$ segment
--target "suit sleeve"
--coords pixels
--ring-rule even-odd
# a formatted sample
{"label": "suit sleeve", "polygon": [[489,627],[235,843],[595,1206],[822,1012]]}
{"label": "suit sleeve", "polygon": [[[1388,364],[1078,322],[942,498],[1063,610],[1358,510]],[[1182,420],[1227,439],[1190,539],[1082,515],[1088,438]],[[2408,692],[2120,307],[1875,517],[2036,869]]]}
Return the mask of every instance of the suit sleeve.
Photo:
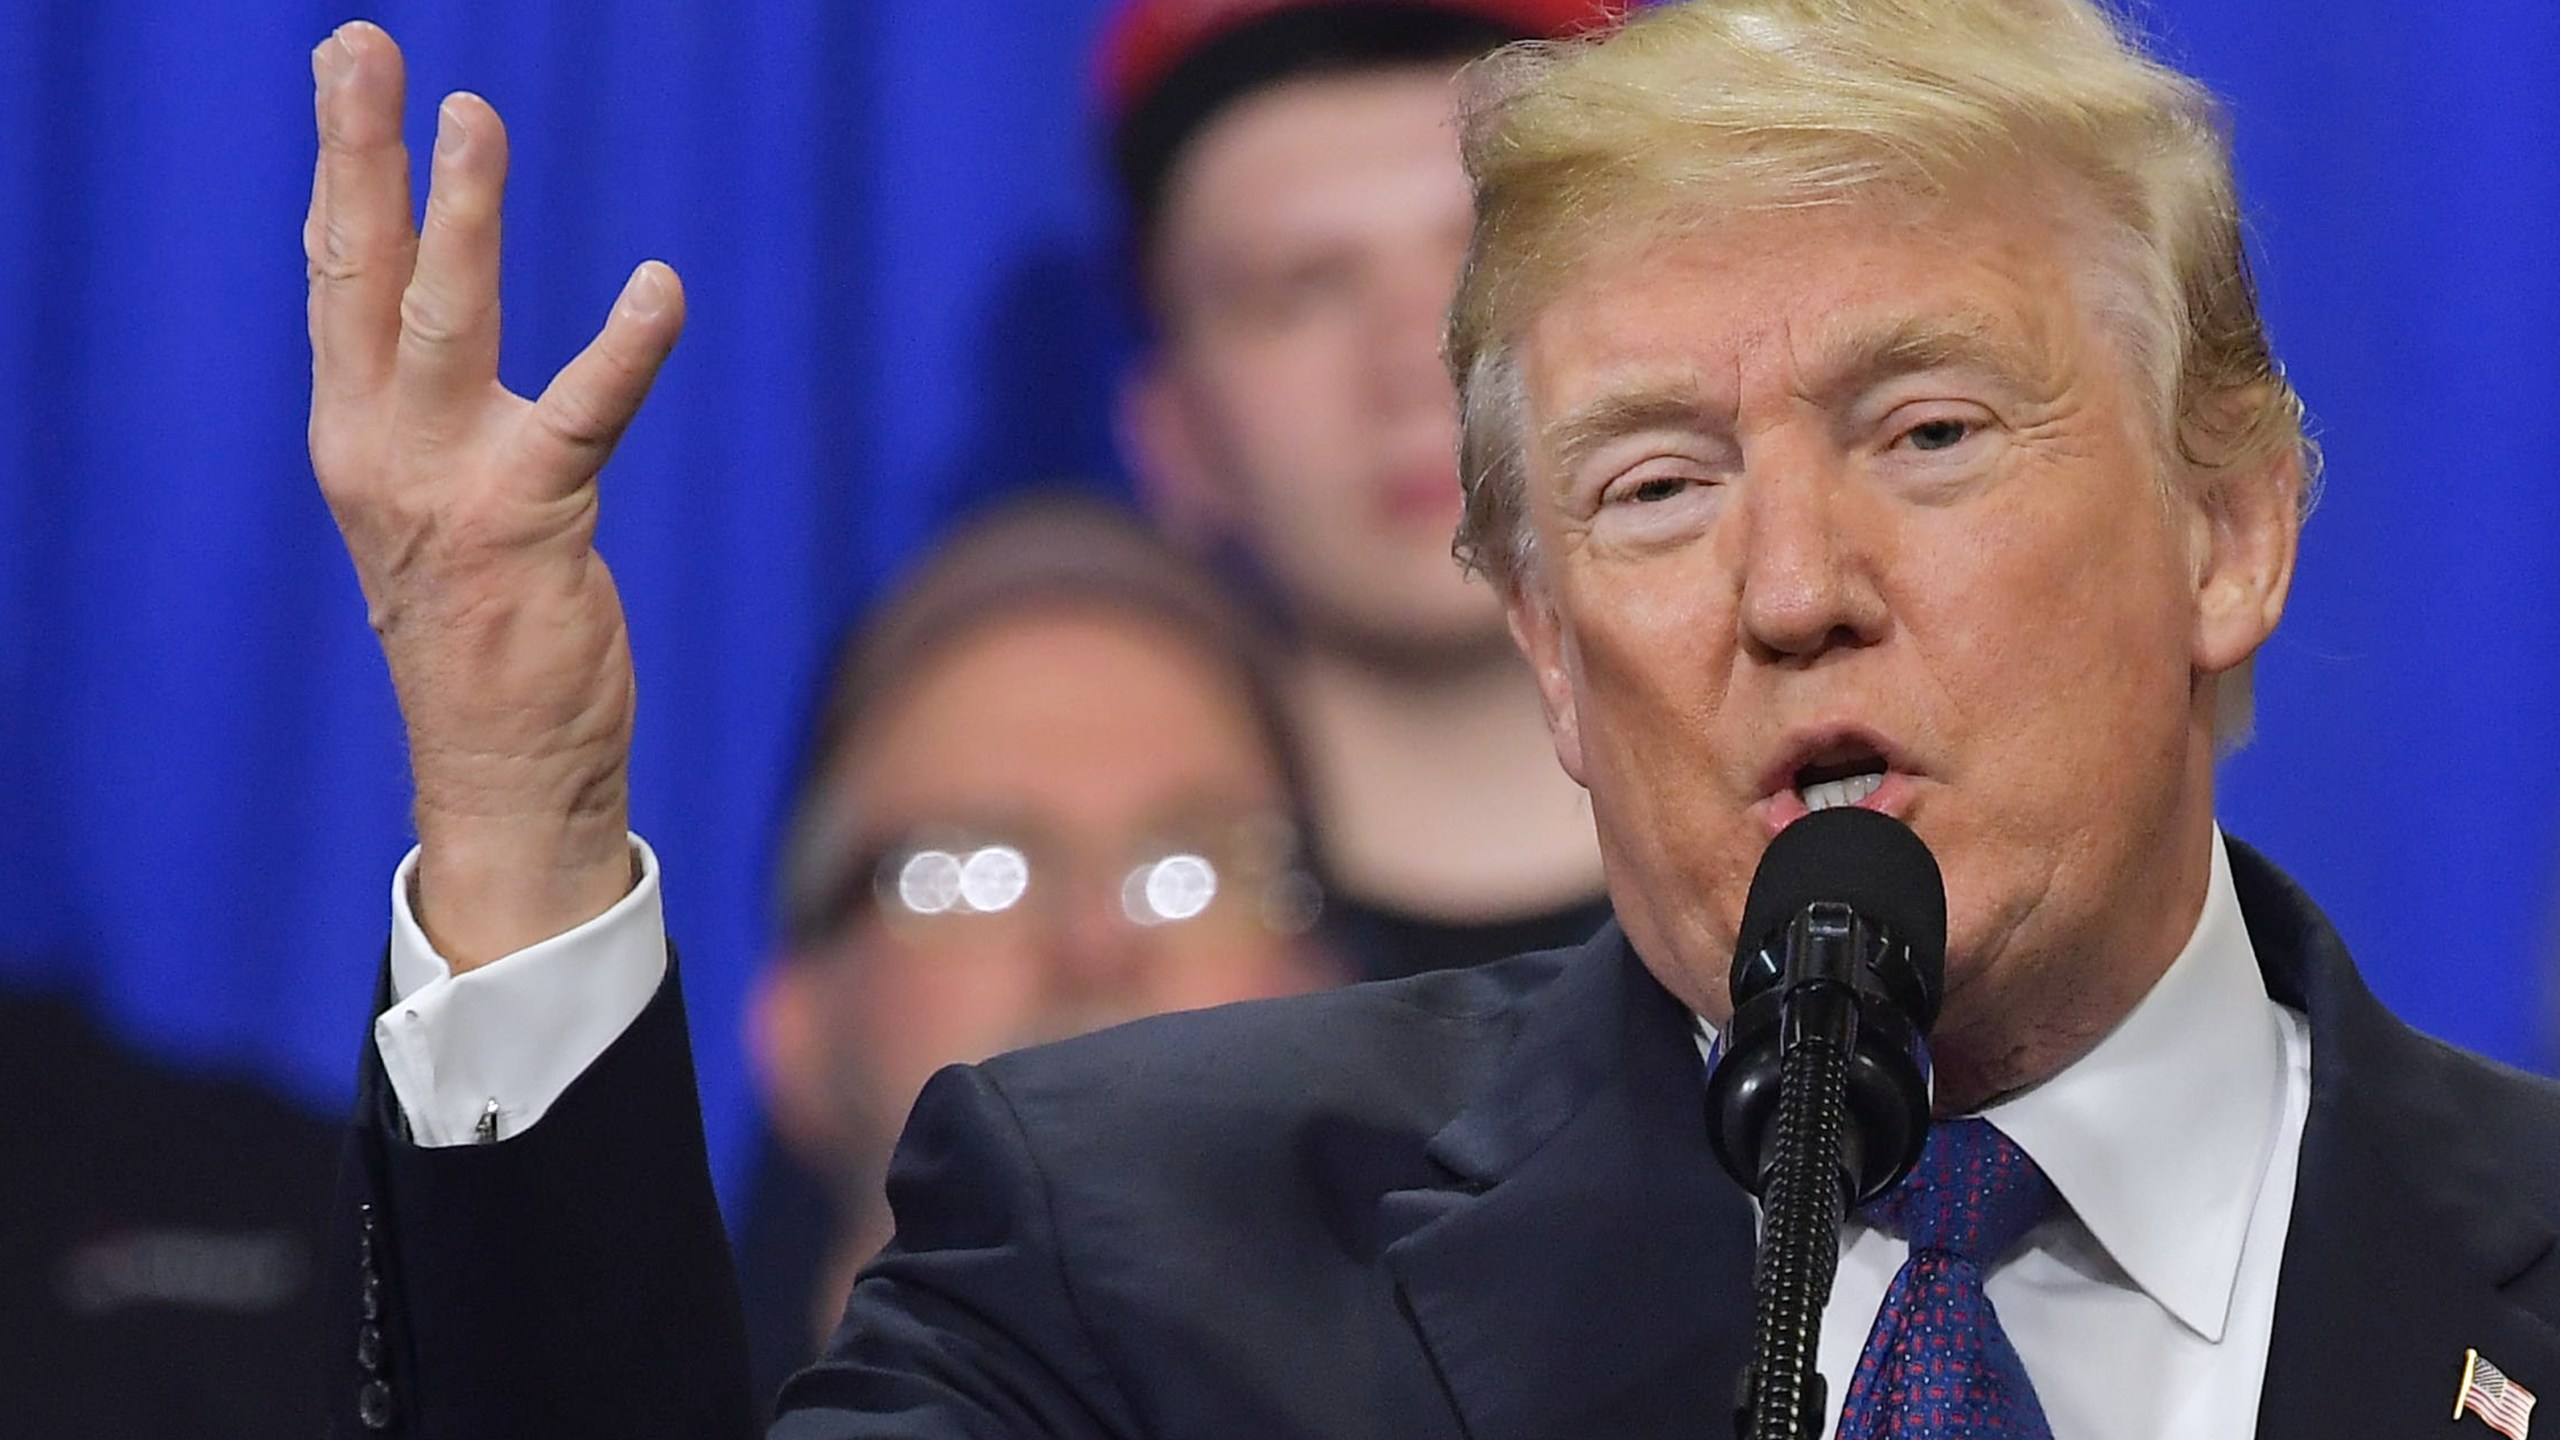
{"label": "suit sleeve", "polygon": [[425,1149],[410,1141],[373,1045],[367,1044],[343,1177],[335,1273],[343,1278],[330,1375],[333,1434],[450,1440],[741,1440],[756,1433],[735,1277],[710,1180],[682,1004],[673,960],[642,1013],[561,1096],[541,1124],[501,1143]]}
{"label": "suit sleeve", "polygon": [[921,1095],[892,1161],[888,1183],[897,1236],[857,1281],[841,1327],[818,1362],[784,1387],[772,1440],[1016,1440],[1020,1437],[1126,1440],[1146,1433],[1124,1391],[1095,1349],[1070,1276],[1070,1258],[1029,1133],[1006,1096],[982,1068],[952,1067],[935,1076]]}

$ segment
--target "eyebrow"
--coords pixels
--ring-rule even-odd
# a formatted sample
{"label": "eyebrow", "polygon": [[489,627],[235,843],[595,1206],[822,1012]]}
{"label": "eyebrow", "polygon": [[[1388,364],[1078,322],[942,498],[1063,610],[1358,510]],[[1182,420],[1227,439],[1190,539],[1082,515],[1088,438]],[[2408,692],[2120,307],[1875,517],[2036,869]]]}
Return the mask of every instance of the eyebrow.
{"label": "eyebrow", "polygon": [[1673,385],[1651,385],[1640,388],[1607,393],[1545,426],[1540,437],[1544,449],[1555,458],[1555,474],[1568,481],[1592,451],[1620,437],[1653,429],[1694,428],[1708,407],[1693,391]]}

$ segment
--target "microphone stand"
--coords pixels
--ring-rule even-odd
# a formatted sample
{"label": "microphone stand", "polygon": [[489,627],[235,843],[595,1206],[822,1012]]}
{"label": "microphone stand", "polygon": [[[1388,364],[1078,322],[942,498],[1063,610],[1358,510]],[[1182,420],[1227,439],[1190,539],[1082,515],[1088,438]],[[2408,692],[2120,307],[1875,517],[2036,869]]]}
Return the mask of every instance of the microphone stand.
{"label": "microphone stand", "polygon": [[1822,1317],[1836,1277],[1839,1241],[1854,1164],[1844,1164],[1849,1059],[1857,1038],[1859,1008],[1850,986],[1822,973],[1830,962],[1854,966],[1849,929],[1816,905],[1795,921],[1789,947],[1789,969],[1814,972],[1790,976],[1781,1009],[1781,1057],[1777,1105],[1763,1162],[1762,1229],[1755,1270],[1755,1333],[1752,1359],[1745,1371],[1735,1427],[1748,1440],[1815,1440],[1821,1433],[1827,1391],[1815,1364]]}
{"label": "microphone stand", "polygon": [[1849,1205],[1872,1201],[1901,1181],[1918,1159],[1931,1120],[1931,1085],[1925,1038],[1938,1013],[1943,984],[1944,888],[1934,860],[1910,829],[1879,813],[1839,807],[1803,817],[1773,840],[1753,881],[1730,982],[1734,1010],[1718,1036],[1707,1082],[1710,1142],[1719,1161],[1761,1203],[1753,1349],[1737,1385],[1733,1430],[1744,1440],[1818,1440],[1826,1407],[1824,1382],[1815,1365],[1822,1321],[1836,1275],[1840,1231]]}

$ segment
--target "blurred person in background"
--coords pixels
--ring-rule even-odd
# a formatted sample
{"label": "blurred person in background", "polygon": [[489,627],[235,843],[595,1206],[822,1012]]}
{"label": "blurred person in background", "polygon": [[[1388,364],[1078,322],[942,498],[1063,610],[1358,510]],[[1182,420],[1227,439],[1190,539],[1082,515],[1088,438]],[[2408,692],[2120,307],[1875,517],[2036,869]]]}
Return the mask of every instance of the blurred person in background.
{"label": "blurred person in background", "polygon": [[99,1028],[84,1007],[58,995],[0,987],[0,1435],[72,1440],[157,1436],[236,1440],[317,1433],[322,1423],[318,1258],[341,1141],[340,1129],[249,1081],[194,1073],[148,1057]]}
{"label": "blurred person in background", "polygon": [[1294,640],[1284,680],[1306,747],[1331,922],[1368,976],[1392,976],[1580,942],[1608,915],[1588,802],[1556,764],[1530,672],[1513,649],[1495,592],[1461,574],[1449,551],[1460,510],[1455,393],[1440,360],[1440,336],[1472,221],[1452,115],[1455,68],[1505,41],[1566,35],[1601,24],[1619,6],[1579,0],[1126,0],[1107,27],[1096,69],[1114,163],[1125,199],[1151,345],[1124,387],[1122,437],[1150,509],[1171,533],[1205,553],[1240,557],[1269,594]]}
{"label": "blurred person in background", "polygon": [[780,862],[783,953],[761,978],[749,1021],[770,1116],[738,1242],[759,1396],[771,1397],[831,1333],[856,1270],[889,1236],[882,1172],[903,1119],[926,1079],[941,1067],[1155,1013],[1310,990],[1344,977],[1310,930],[1320,898],[1298,855],[1302,810],[1292,753],[1258,634],[1209,579],[1133,520],[1097,502],[1038,497],[997,511],[949,540],[843,647],[809,748]]}

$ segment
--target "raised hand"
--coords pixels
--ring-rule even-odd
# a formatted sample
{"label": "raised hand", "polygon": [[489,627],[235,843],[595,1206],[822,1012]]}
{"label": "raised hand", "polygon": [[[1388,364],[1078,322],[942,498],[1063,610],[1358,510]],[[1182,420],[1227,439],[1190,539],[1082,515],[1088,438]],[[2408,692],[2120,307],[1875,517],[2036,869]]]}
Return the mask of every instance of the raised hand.
{"label": "raised hand", "polygon": [[614,583],[594,548],[598,471],[636,412],[683,324],[683,297],[673,270],[651,261],[632,274],[600,334],[531,401],[498,383],[500,210],[508,139],[493,107],[466,93],[442,102],[424,225],[413,229],[407,154],[400,135],[405,75],[398,47],[378,27],[355,21],[313,51],[320,152],[305,233],[314,370],[309,440],[316,474],[349,549],[397,690],[409,738],[421,856],[416,905],[433,943],[460,970],[486,962],[598,915],[629,889],[627,763],[635,701],[628,638]]}

